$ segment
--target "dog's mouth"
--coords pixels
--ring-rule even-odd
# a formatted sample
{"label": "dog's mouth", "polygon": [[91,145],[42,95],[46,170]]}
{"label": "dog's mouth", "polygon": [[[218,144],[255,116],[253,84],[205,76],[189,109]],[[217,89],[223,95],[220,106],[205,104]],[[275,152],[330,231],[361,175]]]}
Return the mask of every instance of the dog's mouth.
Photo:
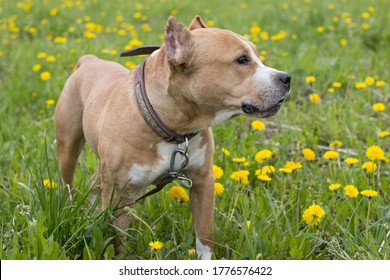
{"label": "dog's mouth", "polygon": [[279,100],[277,103],[270,106],[265,109],[261,108],[260,108],[254,104],[250,103],[243,103],[241,107],[242,111],[247,115],[250,115],[256,118],[256,117],[261,118],[266,118],[274,115],[279,112],[280,109],[283,103],[287,96],[286,94],[286,96]]}

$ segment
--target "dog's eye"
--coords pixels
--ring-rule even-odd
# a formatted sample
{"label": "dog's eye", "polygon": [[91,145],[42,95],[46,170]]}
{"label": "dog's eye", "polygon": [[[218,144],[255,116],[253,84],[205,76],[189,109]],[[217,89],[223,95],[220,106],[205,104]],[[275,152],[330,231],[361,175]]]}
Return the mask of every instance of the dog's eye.
{"label": "dog's eye", "polygon": [[249,64],[250,62],[249,58],[245,55],[242,56],[237,59],[236,60],[237,63],[240,64]]}

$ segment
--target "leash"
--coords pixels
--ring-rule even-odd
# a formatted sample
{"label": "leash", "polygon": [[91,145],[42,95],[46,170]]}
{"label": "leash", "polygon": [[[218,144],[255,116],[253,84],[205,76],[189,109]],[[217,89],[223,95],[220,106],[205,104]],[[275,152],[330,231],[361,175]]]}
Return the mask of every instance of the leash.
{"label": "leash", "polygon": [[[144,71],[145,65],[147,60],[144,60],[142,64],[136,70],[134,81],[134,90],[137,102],[138,108],[143,118],[150,128],[158,135],[164,139],[167,143],[176,143],[178,146],[172,154],[170,163],[170,167],[167,175],[165,175],[161,181],[155,185],[155,188],[146,193],[137,199],[131,205],[135,204],[143,200],[147,197],[162,190],[166,185],[171,183],[176,180],[181,180],[183,187],[190,189],[192,186],[192,180],[185,175],[183,171],[187,166],[189,162],[189,156],[188,152],[189,140],[194,137],[198,133],[193,133],[182,135],[174,132],[167,128],[158,116],[150,102],[147,96],[145,88]],[[129,56],[134,56],[152,53],[160,48],[159,46],[143,46],[123,51],[120,56],[122,57]],[[181,157],[180,165],[176,168],[176,158]],[[180,147],[184,143],[184,148]]]}

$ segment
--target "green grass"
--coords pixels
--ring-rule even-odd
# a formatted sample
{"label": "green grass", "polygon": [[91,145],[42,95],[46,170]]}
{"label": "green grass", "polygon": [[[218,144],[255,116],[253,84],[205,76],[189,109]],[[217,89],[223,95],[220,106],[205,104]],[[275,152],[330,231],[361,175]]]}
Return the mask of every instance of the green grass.
{"label": "green grass", "polygon": [[[167,17],[174,13],[186,26],[197,13],[206,21],[212,20],[216,27],[230,29],[240,34],[246,34],[256,45],[266,65],[291,72],[293,78],[291,95],[278,115],[264,121],[266,128],[258,132],[251,127],[252,120],[242,117],[214,128],[216,147],[214,161],[225,173],[218,181],[224,186],[224,192],[216,197],[215,214],[215,258],[240,259],[390,259],[390,162],[375,160],[379,168],[372,174],[362,169],[362,164],[367,161],[366,148],[375,145],[381,147],[389,159],[390,136],[378,137],[379,131],[390,131],[389,102],[390,69],[388,63],[390,44],[388,1],[307,1],[180,1],[176,0],[154,1],[63,1],[58,0],[46,1],[3,1],[0,10],[0,95],[0,259],[196,259],[187,252],[195,246],[194,234],[189,203],[181,203],[170,198],[167,188],[131,209],[132,222],[128,231],[127,254],[115,255],[111,240],[121,232],[112,225],[111,208],[99,214],[96,204],[88,203],[89,180],[98,162],[87,147],[81,155],[75,181],[80,190],[73,200],[58,188],[47,188],[42,181],[49,180],[60,186],[60,178],[55,153],[52,100],[57,100],[65,80],[73,70],[78,57],[87,53],[126,64],[130,59],[120,59],[118,54],[138,40],[143,44],[161,44]],[[308,226],[302,219],[303,211],[313,204],[319,204],[326,213],[318,226]],[[370,200],[360,194],[357,198],[348,198],[342,189],[351,183],[360,190],[369,189],[377,190],[379,195]],[[342,141],[338,160],[325,160],[323,154],[334,140]],[[255,171],[268,164],[276,168],[269,182],[258,180]],[[236,170],[250,170],[249,184],[237,183],[229,177]],[[300,162],[303,168],[285,175],[278,170],[288,161]],[[275,151],[275,155],[262,164],[255,160],[256,153],[264,149]],[[316,160],[308,162],[302,155],[302,148],[311,148],[316,154]],[[151,252],[148,243],[157,239],[165,244],[161,251]],[[374,84],[358,89],[356,83],[365,81],[367,77],[374,77]],[[385,103],[385,110],[379,113],[371,108],[374,103]],[[322,103],[314,104],[308,97],[315,92],[319,94]],[[348,157],[360,159],[357,165],[349,166],[343,161]],[[343,186],[333,193],[327,188],[333,182]],[[44,82],[39,76],[47,70],[52,77]],[[304,79],[312,75],[317,79],[310,84]],[[245,157],[245,162],[239,163],[232,161],[237,157]],[[58,37],[66,37],[66,43],[55,43]],[[230,151],[230,157],[221,152],[222,147]],[[262,27],[257,35],[252,25]],[[133,58],[132,62],[139,64],[143,58]],[[55,62],[47,62],[49,56],[55,56]],[[334,87],[333,82],[340,82],[342,87]],[[38,59],[38,53],[44,53],[46,57]],[[278,34],[280,40],[272,40],[273,36]],[[39,63],[40,70],[32,70]],[[347,40],[343,47],[340,40]],[[134,18],[139,12],[142,18]]]}

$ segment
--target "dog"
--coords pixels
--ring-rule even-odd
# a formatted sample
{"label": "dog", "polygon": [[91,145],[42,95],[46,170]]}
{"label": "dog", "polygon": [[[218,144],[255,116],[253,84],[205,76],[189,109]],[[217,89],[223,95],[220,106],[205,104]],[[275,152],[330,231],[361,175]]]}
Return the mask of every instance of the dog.
{"label": "dog", "polygon": [[280,109],[290,90],[291,76],[287,73],[267,67],[260,61],[254,44],[244,37],[227,30],[208,27],[200,16],[196,16],[187,29],[172,16],[167,19],[164,44],[150,55],[145,62],[131,71],[118,63],[102,60],[92,55],[82,56],[78,61],[76,69],[66,81],[55,110],[55,127],[57,146],[57,153],[63,184],[73,188],[73,179],[78,157],[86,141],[100,160],[95,176],[99,180],[95,189],[101,193],[102,208],[108,208],[112,200],[117,206],[115,224],[125,231],[129,225],[129,216],[123,213],[123,208],[134,203],[150,184],[162,185],[177,179],[185,180],[191,186],[189,195],[196,236],[196,250],[199,258],[210,259],[213,252],[214,178],[212,170],[214,143],[211,127],[241,115],[247,115],[253,118],[266,118],[275,115]]}

